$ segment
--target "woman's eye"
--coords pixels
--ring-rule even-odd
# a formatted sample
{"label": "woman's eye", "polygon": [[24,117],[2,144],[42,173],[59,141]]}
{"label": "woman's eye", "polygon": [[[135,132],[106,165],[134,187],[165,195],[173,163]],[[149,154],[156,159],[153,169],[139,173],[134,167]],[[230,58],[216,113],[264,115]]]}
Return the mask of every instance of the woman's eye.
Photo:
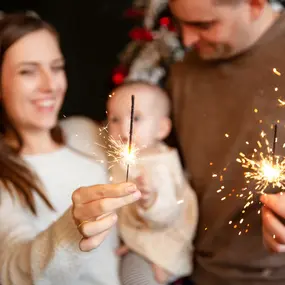
{"label": "woman's eye", "polygon": [[56,66],[52,67],[52,70],[55,71],[61,71],[65,70],[65,66],[63,65],[58,65],[60,66]]}
{"label": "woman's eye", "polygon": [[33,75],[35,72],[35,70],[23,69],[22,71],[21,69],[19,73],[22,75]]}

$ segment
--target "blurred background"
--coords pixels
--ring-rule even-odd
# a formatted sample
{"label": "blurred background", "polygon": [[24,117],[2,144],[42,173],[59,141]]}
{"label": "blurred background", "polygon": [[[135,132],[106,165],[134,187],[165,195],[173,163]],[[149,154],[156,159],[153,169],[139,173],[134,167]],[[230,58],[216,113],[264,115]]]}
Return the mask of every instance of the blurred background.
{"label": "blurred background", "polygon": [[[183,58],[184,52],[179,35],[179,31],[170,15],[167,5],[167,0],[110,0],[98,1],[82,0],[78,1],[70,0],[1,0],[0,5],[0,10],[7,12],[26,11],[31,10],[36,12],[41,17],[54,25],[60,34],[62,50],[66,59],[66,68],[69,85],[68,91],[61,115],[63,117],[68,117],[72,115],[83,115],[99,121],[105,120],[105,103],[107,97],[114,86],[120,84],[126,79],[137,79],[146,80],[164,87],[170,65]],[[273,5],[284,7],[284,0],[273,0]]]}

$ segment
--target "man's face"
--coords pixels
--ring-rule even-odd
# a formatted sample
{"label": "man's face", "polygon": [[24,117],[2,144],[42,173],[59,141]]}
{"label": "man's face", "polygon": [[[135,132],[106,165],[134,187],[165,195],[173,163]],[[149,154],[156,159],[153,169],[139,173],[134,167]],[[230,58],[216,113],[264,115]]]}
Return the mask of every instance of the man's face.
{"label": "man's face", "polygon": [[183,42],[186,47],[194,46],[202,59],[209,60],[227,58],[232,56],[247,48],[250,41],[252,22],[253,21],[251,4],[246,0],[237,0],[227,4],[215,3],[215,0],[170,0],[170,7],[172,12],[179,22],[182,35]]}

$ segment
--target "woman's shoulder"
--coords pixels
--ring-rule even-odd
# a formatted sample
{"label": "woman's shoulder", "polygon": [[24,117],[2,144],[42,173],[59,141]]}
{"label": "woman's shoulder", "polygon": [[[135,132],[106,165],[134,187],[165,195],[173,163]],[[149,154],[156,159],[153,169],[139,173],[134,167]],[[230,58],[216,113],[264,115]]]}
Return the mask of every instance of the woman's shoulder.
{"label": "woman's shoulder", "polygon": [[68,146],[90,157],[90,156],[98,161],[106,161],[104,146],[104,142],[100,134],[100,128],[101,128],[100,124],[96,122],[89,118],[82,116],[72,116],[60,121],[60,125],[63,131],[67,146]]}
{"label": "woman's shoulder", "polygon": [[82,116],[72,116],[64,119],[60,121],[60,126],[63,130],[64,134],[69,138],[75,136],[73,137],[78,137],[78,135],[93,135],[99,136],[100,130],[100,124],[90,118]]}

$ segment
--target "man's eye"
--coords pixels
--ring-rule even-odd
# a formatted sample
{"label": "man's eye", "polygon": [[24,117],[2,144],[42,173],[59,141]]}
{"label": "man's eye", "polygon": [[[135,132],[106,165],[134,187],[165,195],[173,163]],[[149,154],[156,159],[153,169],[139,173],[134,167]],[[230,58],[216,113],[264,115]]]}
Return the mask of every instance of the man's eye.
{"label": "man's eye", "polygon": [[197,28],[204,30],[207,30],[211,28],[214,24],[214,22],[207,22],[203,23],[197,23]]}

